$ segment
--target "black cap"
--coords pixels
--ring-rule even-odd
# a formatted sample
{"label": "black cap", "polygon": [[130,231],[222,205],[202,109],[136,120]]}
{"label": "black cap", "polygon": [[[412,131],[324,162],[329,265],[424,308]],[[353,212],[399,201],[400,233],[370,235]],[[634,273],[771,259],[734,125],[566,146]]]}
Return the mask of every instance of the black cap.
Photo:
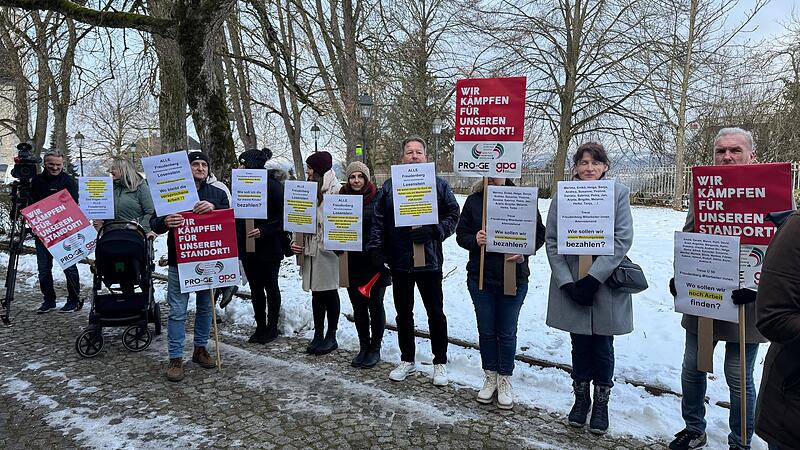
{"label": "black cap", "polygon": [[205,161],[207,165],[210,165],[208,156],[203,152],[201,151],[193,151],[188,153],[188,157],[190,164],[195,161],[197,160],[201,160]]}

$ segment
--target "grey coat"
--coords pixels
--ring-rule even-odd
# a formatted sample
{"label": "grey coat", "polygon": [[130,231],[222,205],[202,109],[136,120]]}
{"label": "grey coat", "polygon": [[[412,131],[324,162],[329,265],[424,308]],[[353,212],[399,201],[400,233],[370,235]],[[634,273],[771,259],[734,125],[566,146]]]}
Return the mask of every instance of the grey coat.
{"label": "grey coat", "polygon": [[[756,327],[756,301],[745,306],[745,343],[764,343],[768,340],[763,337]],[[714,341],[739,342],[739,329],[737,323],[730,322],[719,320],[714,320],[713,327]],[[697,334],[697,316],[685,314],[684,313],[681,322],[682,327],[692,334]],[[695,225],[692,196],[690,194],[688,211],[685,223],[682,231],[687,232],[694,232],[694,225]]]}
{"label": "grey coat", "polygon": [[546,250],[552,273],[550,281],[546,322],[548,326],[572,333],[588,335],[620,335],[630,333],[633,329],[633,315],[631,294],[610,289],[604,282],[618,266],[631,247],[633,239],[633,224],[629,201],[629,188],[616,181],[614,186],[616,199],[614,243],[614,255],[596,256],[588,273],[602,283],[595,295],[593,306],[589,307],[580,305],[571,299],[561,288],[568,283],[578,281],[578,255],[557,255],[558,213],[557,197],[553,197],[548,214],[545,237]]}

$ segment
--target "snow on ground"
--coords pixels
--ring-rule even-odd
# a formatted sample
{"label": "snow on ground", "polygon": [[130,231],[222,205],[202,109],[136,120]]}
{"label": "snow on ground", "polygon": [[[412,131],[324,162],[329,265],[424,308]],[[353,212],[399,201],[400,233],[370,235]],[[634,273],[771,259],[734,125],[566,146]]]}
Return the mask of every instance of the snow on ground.
{"label": "snow on ground", "polygon": [[[680,374],[684,343],[684,332],[668,289],[668,280],[672,276],[673,232],[682,227],[686,214],[663,208],[633,207],[634,241],[629,257],[644,268],[651,288],[634,296],[634,333],[615,338],[616,383],[610,404],[612,422],[610,432],[617,435],[632,434],[637,437],[669,440],[684,427],[680,412],[680,399],[670,395],[656,397],[624,381],[631,380],[661,386],[680,393]],[[528,293],[521,311],[518,334],[518,352],[548,361],[570,364],[570,334],[545,326],[545,320],[550,270],[543,248],[532,259]],[[444,242],[445,263],[443,288],[449,335],[477,344],[478,338],[474,310],[465,283],[468,254],[451,237]],[[571,382],[567,374],[557,369],[544,369],[517,362],[514,379],[516,400],[566,414],[572,402]],[[294,258],[284,260],[279,281],[282,293],[281,332],[286,335],[297,334],[310,338],[312,329],[310,293],[302,291]],[[729,401],[728,389],[722,373],[724,348],[718,344],[715,354],[715,373],[709,376],[707,418],[710,447],[725,447],[728,431],[728,410],[715,405],[717,401]],[[452,381],[478,389],[483,381],[479,352],[450,345],[449,350],[449,374]],[[224,311],[219,311],[224,321],[240,325],[254,326],[250,302],[237,297]],[[20,285],[33,290],[37,288],[35,255],[20,257]],[[338,335],[340,346],[346,349],[357,349],[358,341],[353,325],[342,316]],[[398,362],[400,357],[395,333],[387,332],[382,351],[383,360]],[[418,338],[417,357],[421,370],[431,372],[429,342]],[[425,310],[417,293],[415,312],[417,329],[428,330]],[[87,265],[80,264],[79,268],[84,295],[88,295],[87,286],[91,286],[91,274]],[[391,289],[387,289],[385,301],[388,322],[393,323],[395,316]],[[755,372],[756,387],[760,384],[764,356],[767,346],[761,346]],[[166,255],[166,235],[156,239],[156,260]],[[343,315],[352,313],[346,290],[340,289]],[[165,302],[166,287],[160,283],[156,289],[156,301]],[[541,215],[546,218],[550,200],[539,200]],[[0,253],[0,264],[7,264],[9,255]],[[64,278],[60,271],[54,271],[55,280],[63,282]],[[756,440],[754,448],[766,448],[762,441]],[[167,267],[158,267],[156,271],[166,275]],[[462,206],[466,197],[459,194],[458,199]]]}

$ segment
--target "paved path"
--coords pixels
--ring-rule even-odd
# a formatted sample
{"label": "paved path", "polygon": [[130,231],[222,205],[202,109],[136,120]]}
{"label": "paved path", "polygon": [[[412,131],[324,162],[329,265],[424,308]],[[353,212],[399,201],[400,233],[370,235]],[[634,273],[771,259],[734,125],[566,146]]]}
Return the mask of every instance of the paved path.
{"label": "paved path", "polygon": [[283,337],[267,346],[247,344],[244,335],[222,328],[223,369],[205,370],[189,362],[185,380],[173,384],[163,377],[166,366],[166,334],[156,338],[142,354],[125,351],[119,338],[122,329],[105,329],[106,345],[99,356],[84,360],[74,350],[74,340],[86,323],[88,306],[78,313],[37,315],[32,311],[38,304],[33,294],[25,294],[14,303],[13,328],[0,328],[0,449],[43,448],[283,448],[287,449],[360,448],[388,449],[401,448],[471,449],[476,448],[635,449],[664,449],[663,444],[649,444],[628,439],[596,438],[587,431],[570,429],[559,414],[520,405],[508,412],[474,402],[475,390],[458,386],[434,387],[427,376],[418,375],[398,384],[386,379],[391,366],[383,362],[372,370],[353,369],[347,364],[353,355],[342,350],[319,358],[304,354],[304,340]]}

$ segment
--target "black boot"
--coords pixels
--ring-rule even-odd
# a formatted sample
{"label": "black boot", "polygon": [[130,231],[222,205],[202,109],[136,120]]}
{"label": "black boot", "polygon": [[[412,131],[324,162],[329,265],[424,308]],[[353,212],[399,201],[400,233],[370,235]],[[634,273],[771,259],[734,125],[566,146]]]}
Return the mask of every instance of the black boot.
{"label": "black boot", "polygon": [[590,382],[581,382],[573,381],[573,386],[575,398],[575,402],[568,416],[569,424],[574,427],[583,427],[586,423],[588,413],[591,406],[590,389]]}
{"label": "black boot", "polygon": [[595,434],[601,435],[606,433],[609,425],[608,418],[608,403],[610,395],[611,387],[607,386],[600,386],[594,385],[594,403],[590,420],[589,431]]}
{"label": "black boot", "polygon": [[277,339],[278,335],[277,324],[268,325],[264,333],[263,344],[271,342]]}
{"label": "black boot", "polygon": [[315,333],[313,339],[309,343],[309,344],[306,348],[306,353],[317,354],[317,350],[324,340],[323,333],[321,328],[316,328]]}
{"label": "black boot", "polygon": [[255,331],[250,337],[248,340],[249,343],[262,343],[263,337],[266,331],[266,329],[259,326],[258,325]]}
{"label": "black boot", "polygon": [[374,367],[377,363],[381,361],[380,348],[381,350],[381,339],[376,339],[374,335],[373,338],[365,357],[361,367],[364,368],[370,368]]}
{"label": "black boot", "polygon": [[368,350],[369,346],[369,341],[360,338],[360,349],[358,354],[354,358],[351,362],[351,366],[357,368],[362,366],[363,362]]}
{"label": "black boot", "polygon": [[330,353],[338,348],[338,343],[336,339],[336,330],[329,330],[321,344],[316,348],[315,354],[320,355],[324,355]]}

